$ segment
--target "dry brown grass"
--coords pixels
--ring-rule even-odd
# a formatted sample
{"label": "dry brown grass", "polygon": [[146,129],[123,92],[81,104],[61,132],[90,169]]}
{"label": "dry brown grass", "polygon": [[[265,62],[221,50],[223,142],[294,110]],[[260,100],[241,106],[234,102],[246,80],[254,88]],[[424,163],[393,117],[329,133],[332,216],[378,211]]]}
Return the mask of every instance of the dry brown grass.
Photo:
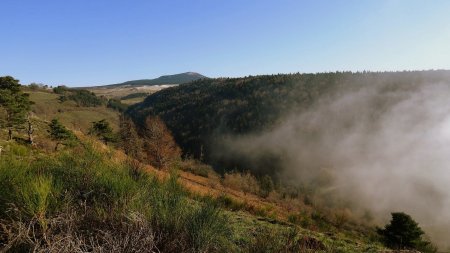
{"label": "dry brown grass", "polygon": [[231,173],[226,173],[224,176],[223,182],[224,186],[246,193],[258,194],[260,192],[260,188],[257,180],[253,175],[248,172],[242,173],[238,172],[235,172]]}

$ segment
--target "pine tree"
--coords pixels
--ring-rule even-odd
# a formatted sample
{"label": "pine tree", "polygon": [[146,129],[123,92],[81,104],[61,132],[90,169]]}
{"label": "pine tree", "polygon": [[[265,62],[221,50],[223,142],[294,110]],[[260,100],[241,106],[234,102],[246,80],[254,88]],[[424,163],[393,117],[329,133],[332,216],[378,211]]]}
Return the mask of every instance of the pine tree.
{"label": "pine tree", "polygon": [[74,140],[76,138],[75,137],[72,132],[62,125],[57,119],[53,119],[49,125],[50,129],[49,131],[51,139],[55,141],[56,141],[55,150],[56,152],[58,148],[59,143],[60,144],[64,144],[68,141]]}
{"label": "pine tree", "polygon": [[21,92],[21,86],[19,81],[10,76],[6,76],[4,77],[0,77],[0,106],[4,109],[6,116],[6,120],[2,122],[2,126],[8,129],[8,140],[12,139],[13,130],[16,130],[24,128],[24,125],[27,121],[28,112],[31,110],[31,105],[32,103],[29,99],[29,94]]}
{"label": "pine tree", "polygon": [[392,213],[392,219],[390,223],[386,225],[384,229],[378,229],[378,232],[383,238],[385,245],[391,248],[396,249],[415,249],[420,250],[423,252],[435,252],[436,250],[431,243],[427,241],[422,239],[424,232],[419,226],[417,222],[412,219],[409,215],[402,212],[398,212],[396,213]]}
{"label": "pine tree", "polygon": [[98,137],[106,144],[107,146],[108,142],[112,142],[116,141],[116,137],[113,132],[113,130],[110,125],[109,122],[104,119],[102,119],[102,120],[94,122],[92,122],[92,126],[89,132],[89,133]]}

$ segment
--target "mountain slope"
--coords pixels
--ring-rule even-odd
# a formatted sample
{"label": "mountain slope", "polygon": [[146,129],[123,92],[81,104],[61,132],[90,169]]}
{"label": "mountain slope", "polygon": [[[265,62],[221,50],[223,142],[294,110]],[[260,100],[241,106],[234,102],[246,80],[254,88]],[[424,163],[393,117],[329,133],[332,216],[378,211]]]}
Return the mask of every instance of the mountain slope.
{"label": "mountain slope", "polygon": [[207,77],[195,72],[187,72],[178,74],[170,75],[166,75],[153,79],[146,79],[134,80],[121,83],[114,84],[102,86],[105,87],[132,86],[145,86],[154,85],[175,84],[179,84],[186,83],[197,80],[202,79]]}

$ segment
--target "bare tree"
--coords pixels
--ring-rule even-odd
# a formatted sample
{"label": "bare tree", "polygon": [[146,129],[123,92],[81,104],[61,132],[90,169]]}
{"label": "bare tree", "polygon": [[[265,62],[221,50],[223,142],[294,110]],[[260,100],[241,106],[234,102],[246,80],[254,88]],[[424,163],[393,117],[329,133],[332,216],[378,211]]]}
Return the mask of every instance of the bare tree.
{"label": "bare tree", "polygon": [[144,143],[144,147],[147,158],[151,164],[158,168],[163,168],[167,167],[170,163],[180,158],[181,153],[180,149],[175,142],[169,130],[166,126],[164,122],[158,117],[154,116],[150,116],[145,119]]}

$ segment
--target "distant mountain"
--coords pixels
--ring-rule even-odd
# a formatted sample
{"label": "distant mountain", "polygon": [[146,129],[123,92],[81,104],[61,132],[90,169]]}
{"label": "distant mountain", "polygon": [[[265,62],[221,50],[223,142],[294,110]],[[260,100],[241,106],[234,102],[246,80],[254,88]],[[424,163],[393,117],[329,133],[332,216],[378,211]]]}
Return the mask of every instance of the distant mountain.
{"label": "distant mountain", "polygon": [[108,86],[106,87],[128,86],[144,86],[171,84],[179,84],[186,83],[197,80],[207,78],[207,77],[195,72],[186,72],[184,73],[177,74],[171,75],[166,75],[153,79],[148,79],[134,80],[121,83],[114,84],[108,85],[103,86],[103,87]]}

